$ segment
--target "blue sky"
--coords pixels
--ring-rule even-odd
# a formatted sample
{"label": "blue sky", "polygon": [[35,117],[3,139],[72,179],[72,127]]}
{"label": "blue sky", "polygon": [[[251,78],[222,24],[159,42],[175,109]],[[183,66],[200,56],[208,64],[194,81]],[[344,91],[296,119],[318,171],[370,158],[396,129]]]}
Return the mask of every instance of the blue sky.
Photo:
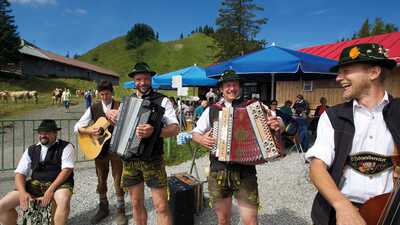
{"label": "blue sky", "polygon": [[[215,26],[215,22],[221,2],[220,0],[67,0],[9,0],[11,4],[12,14],[15,18],[18,31],[22,37],[44,49],[63,55],[69,52],[70,56],[76,53],[82,54],[104,42],[125,34],[136,23],[147,23],[158,33],[161,41],[166,41],[178,39],[181,33],[188,34],[196,27],[207,24]],[[350,37],[361,25],[364,20],[368,18],[373,21],[376,17],[380,17],[386,22],[394,23],[400,28],[400,0],[334,0],[255,0],[254,2],[266,9],[258,15],[268,18],[268,23],[264,25],[257,38],[264,38],[270,43],[274,42],[280,46],[296,49],[309,46],[334,42],[344,37]]]}

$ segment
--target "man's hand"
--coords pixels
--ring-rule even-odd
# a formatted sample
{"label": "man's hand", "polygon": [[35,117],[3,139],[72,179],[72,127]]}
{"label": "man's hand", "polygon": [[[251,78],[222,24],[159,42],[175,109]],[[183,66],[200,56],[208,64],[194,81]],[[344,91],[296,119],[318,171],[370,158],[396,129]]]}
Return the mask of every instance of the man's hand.
{"label": "man's hand", "polygon": [[336,205],[338,206],[335,207],[336,213],[336,220],[337,220],[336,224],[339,225],[367,225],[365,221],[361,216],[357,208],[352,205],[349,201]]}
{"label": "man's hand", "polygon": [[29,206],[29,203],[32,199],[31,195],[29,193],[25,192],[20,192],[19,198],[20,206],[23,211],[27,210]]}
{"label": "man's hand", "polygon": [[268,116],[267,124],[270,128],[276,131],[279,131],[281,126],[280,125],[279,119],[275,116],[270,116],[269,118]]}
{"label": "man's hand", "polygon": [[147,138],[151,136],[152,135],[154,131],[154,127],[149,124],[139,124],[136,129],[136,135],[141,138]]}
{"label": "man's hand", "polygon": [[99,127],[95,128],[93,128],[90,130],[90,134],[93,135],[100,135],[101,131],[100,133],[101,128]]}
{"label": "man's hand", "polygon": [[199,141],[200,141],[199,144],[200,144],[208,149],[212,149],[215,145],[216,143],[215,139],[211,136],[211,130],[207,132],[203,135],[201,135],[201,137]]}
{"label": "man's hand", "polygon": [[54,195],[54,191],[49,188],[48,188],[41,199],[41,205],[42,207],[46,207],[52,200]]}
{"label": "man's hand", "polygon": [[120,110],[110,109],[112,110],[108,110],[106,113],[106,116],[108,120],[109,120],[114,124],[116,123],[119,111]]}

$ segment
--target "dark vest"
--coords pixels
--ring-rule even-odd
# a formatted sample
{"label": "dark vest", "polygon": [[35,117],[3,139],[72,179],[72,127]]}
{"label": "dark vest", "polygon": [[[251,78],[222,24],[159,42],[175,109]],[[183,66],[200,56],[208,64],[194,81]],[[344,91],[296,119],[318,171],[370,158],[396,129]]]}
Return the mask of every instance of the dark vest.
{"label": "dark vest", "polygon": [[[231,170],[235,170],[246,171],[252,174],[256,174],[256,170],[254,165],[245,165],[236,163],[228,162],[223,162],[219,161],[216,157],[210,154],[209,158],[210,160],[210,170],[213,171],[218,171],[227,169]],[[209,121],[212,127],[214,121],[218,120],[218,116],[219,112],[224,106],[219,103],[214,103],[216,104],[211,105],[209,111]],[[244,101],[242,100],[243,99],[233,100],[232,105],[234,107],[243,107],[251,103],[250,101]]]}
{"label": "dark vest", "polygon": [[[332,166],[328,170],[328,171],[338,187],[342,177],[347,158],[351,151],[355,130],[353,112],[353,102],[350,101],[330,108],[326,111],[334,130],[335,156]],[[392,136],[396,146],[400,146],[400,121],[397,116],[400,112],[400,99],[395,99],[389,96],[389,103],[384,108],[382,113],[386,124]],[[318,193],[314,200],[311,216],[315,225],[328,225],[335,224],[335,211],[331,205],[326,201],[320,193]]]}
{"label": "dark vest", "polygon": [[[150,120],[149,122],[150,126],[151,124],[154,128],[154,133],[152,134],[158,136],[155,143],[151,154],[150,159],[151,160],[161,159],[164,152],[163,151],[163,145],[164,143],[163,138],[160,137],[161,130],[164,125],[162,122],[160,127],[155,127],[154,126],[155,122]],[[160,106],[163,100],[166,96],[152,90],[150,92],[146,94],[141,97],[143,99],[149,100],[150,102]],[[135,93],[131,96],[137,97],[136,93]],[[141,140],[145,142],[146,142],[146,139]]]}
{"label": "dark vest", "polygon": [[[54,143],[48,150],[44,161],[40,162],[41,145],[33,145],[28,148],[28,154],[31,160],[31,166],[32,172],[31,179],[47,182],[53,182],[61,171],[62,159],[62,154],[65,147],[70,143],[59,139],[59,140]],[[69,183],[74,185],[73,172],[68,179],[63,183]]]}

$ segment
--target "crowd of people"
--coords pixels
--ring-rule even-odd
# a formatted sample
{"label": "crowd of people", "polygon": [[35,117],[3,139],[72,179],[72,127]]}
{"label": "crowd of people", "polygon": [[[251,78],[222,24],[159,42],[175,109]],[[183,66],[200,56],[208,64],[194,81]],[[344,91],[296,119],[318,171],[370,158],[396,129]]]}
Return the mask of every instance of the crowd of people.
{"label": "crowd of people", "polygon": [[[373,197],[394,191],[400,169],[398,148],[400,141],[400,126],[397,116],[400,111],[400,100],[393,97],[385,91],[383,84],[384,79],[396,65],[396,61],[387,58],[386,50],[380,45],[369,43],[346,47],[342,52],[338,64],[331,69],[338,74],[336,80],[343,88],[343,96],[347,102],[328,108],[326,98],[322,97],[309,124],[310,107],[302,95],[298,95],[293,104],[288,99],[281,108],[276,100],[263,107],[272,114],[267,119],[267,126],[273,131],[279,133],[289,132],[289,125],[295,123],[304,149],[308,149],[305,157],[310,164],[310,177],[318,192],[313,203],[311,217],[314,225],[366,225],[366,219],[358,209]],[[98,179],[97,191],[99,199],[98,211],[91,220],[95,225],[109,215],[109,204],[107,198],[107,176],[111,165],[114,186],[117,197],[115,224],[126,224],[124,193],[128,192],[132,207],[133,218],[138,225],[147,225],[147,210],[145,206],[144,185],[149,187],[159,225],[168,225],[172,223],[167,194],[167,175],[163,158],[163,138],[176,136],[179,132],[179,118],[176,114],[187,114],[192,116],[196,123],[192,133],[193,140],[208,149],[214,148],[216,141],[210,133],[218,116],[220,110],[246,106],[247,101],[241,98],[241,78],[232,70],[226,70],[218,80],[218,89],[220,96],[212,90],[196,106],[179,100],[174,105],[174,101],[151,88],[152,76],[156,74],[146,63],[137,63],[129,75],[134,81],[136,88],[133,97],[144,99],[165,109],[161,119],[161,126],[151,122],[140,124],[136,127],[136,136],[143,139],[155,137],[156,142],[151,149],[151,155],[149,159],[139,157],[123,160],[115,153],[109,151],[109,142],[100,149],[95,161],[96,175]],[[27,209],[32,199],[39,199],[42,206],[47,206],[53,201],[56,206],[53,220],[56,225],[67,224],[74,184],[74,147],[71,143],[57,138],[57,133],[60,129],[54,120],[43,120],[38,129],[38,143],[30,146],[24,152],[15,172],[16,190],[10,192],[0,200],[0,223],[5,225],[16,224],[18,215],[15,209],[19,205],[23,211]],[[241,220],[246,225],[258,225],[259,199],[257,179],[264,179],[257,176],[255,165],[222,161],[210,153],[210,172],[207,179],[210,201],[215,211],[219,225],[230,225],[233,198],[237,199]],[[100,135],[103,131],[97,127],[87,127],[91,123],[101,117],[105,117],[114,125],[120,110],[119,102],[113,99],[113,88],[110,82],[101,81],[97,88],[101,101],[89,106],[75,126],[75,132],[79,134]],[[316,126],[316,140],[310,150],[307,138],[309,126]],[[398,209],[399,204],[398,199],[394,202],[389,202],[385,207]],[[389,214],[384,214],[383,219],[391,219]],[[112,132],[113,125],[106,128]]]}

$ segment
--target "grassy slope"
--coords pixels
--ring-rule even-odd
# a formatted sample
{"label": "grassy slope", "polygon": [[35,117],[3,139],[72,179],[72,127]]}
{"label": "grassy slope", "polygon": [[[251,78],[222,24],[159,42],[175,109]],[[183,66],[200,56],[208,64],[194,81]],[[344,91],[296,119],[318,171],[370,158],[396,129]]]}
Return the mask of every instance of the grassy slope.
{"label": "grassy slope", "polygon": [[[125,36],[119,37],[96,47],[80,57],[79,59],[91,63],[110,69],[121,75],[120,80],[121,85],[130,78],[127,75],[137,61],[144,61],[148,63],[152,69],[160,73],[164,73],[172,71],[196,64],[200,66],[205,66],[213,63],[214,59],[215,51],[207,46],[215,46],[215,41],[211,38],[203,34],[197,33],[180,40],[165,42],[148,42],[144,44],[136,50],[126,50]],[[131,92],[120,88],[116,88],[116,93],[117,97]],[[165,94],[174,95],[173,91]]]}

